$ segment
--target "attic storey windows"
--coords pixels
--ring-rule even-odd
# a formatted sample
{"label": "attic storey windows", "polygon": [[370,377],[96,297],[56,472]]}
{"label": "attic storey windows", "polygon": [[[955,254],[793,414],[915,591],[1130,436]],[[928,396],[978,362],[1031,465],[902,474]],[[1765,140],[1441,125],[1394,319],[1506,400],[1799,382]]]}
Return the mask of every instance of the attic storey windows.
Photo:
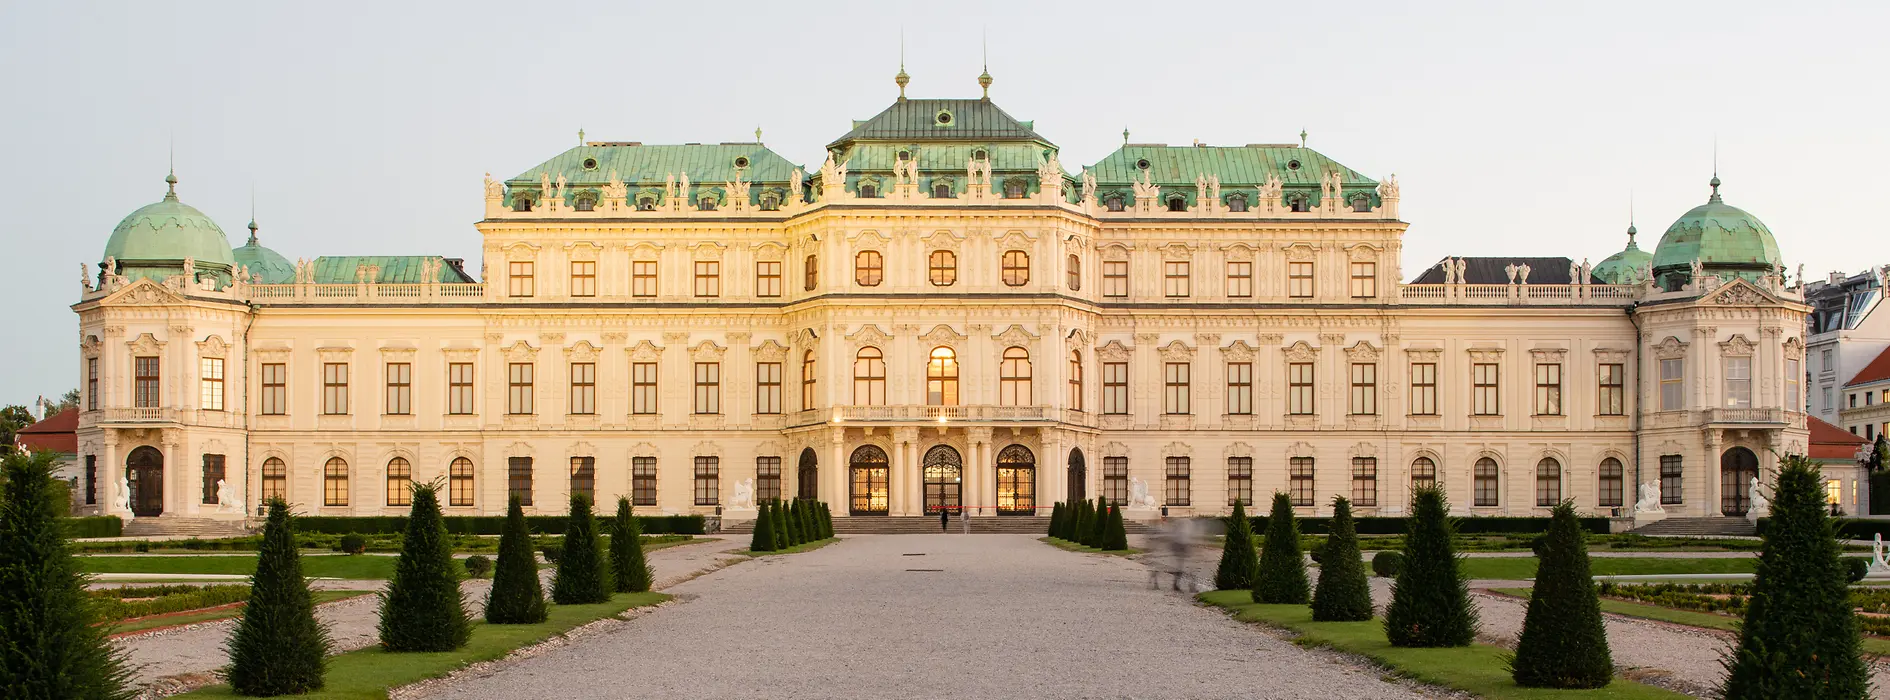
{"label": "attic storey windows", "polygon": [[1248,205],[1247,198],[1243,195],[1233,195],[1226,200],[1227,210],[1231,212],[1239,213],[1248,211]]}
{"label": "attic storey windows", "polygon": [[1125,210],[1124,196],[1118,194],[1109,196],[1104,199],[1105,209],[1110,212],[1121,212]]}
{"label": "attic storey windows", "polygon": [[1183,212],[1187,211],[1187,203],[1185,198],[1178,195],[1169,197],[1166,201],[1166,205],[1167,211],[1174,212]]}
{"label": "attic storey windows", "polygon": [[535,295],[534,268],[536,264],[532,261],[510,261],[508,265],[508,295],[512,297],[530,297]]}
{"label": "attic storey windows", "polygon": [[954,193],[951,185],[946,183],[935,183],[932,187],[932,197],[938,199],[954,198]]}

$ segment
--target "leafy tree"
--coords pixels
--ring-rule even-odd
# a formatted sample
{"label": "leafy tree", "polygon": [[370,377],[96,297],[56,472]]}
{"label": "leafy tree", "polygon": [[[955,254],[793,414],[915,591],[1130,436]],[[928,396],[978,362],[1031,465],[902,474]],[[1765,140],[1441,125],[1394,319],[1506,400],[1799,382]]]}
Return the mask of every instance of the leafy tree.
{"label": "leafy tree", "polygon": [[552,584],[552,601],[564,605],[603,603],[610,599],[614,586],[610,578],[610,570],[605,561],[604,543],[599,536],[589,496],[576,492],[571,498],[563,549]]}
{"label": "leafy tree", "polygon": [[34,421],[31,411],[26,406],[13,405],[0,408],[0,446],[15,446],[19,431],[31,425]]}
{"label": "leafy tree", "polygon": [[1590,575],[1590,563],[1583,531],[1571,501],[1563,501],[1552,510],[1551,522],[1538,555],[1540,561],[1518,646],[1509,664],[1515,683],[1525,687],[1587,689],[1604,687],[1613,680],[1613,667],[1595,585]]}
{"label": "leafy tree", "polygon": [[1800,454],[1782,458],[1771,504],[1770,518],[1737,647],[1722,661],[1728,673],[1722,693],[1729,700],[1753,698],[1863,698],[1869,694],[1870,672],[1861,658],[1860,627],[1848,598],[1849,586],[1834,529],[1836,523],[1826,515],[1823,481],[1818,466]]}
{"label": "leafy tree", "polygon": [[379,632],[381,647],[392,652],[428,652],[449,651],[464,646],[470,637],[470,626],[459,584],[459,574],[437,497],[439,483],[412,485],[411,510],[398,561],[387,589],[381,596]]}
{"label": "leafy tree", "polygon": [[240,695],[270,696],[306,693],[323,688],[326,657],[331,645],[327,629],[315,619],[312,597],[303,576],[289,508],[279,497],[268,502],[268,516],[258,552],[257,568],[251,577],[251,593],[228,645],[231,661],[227,675],[233,689]]}
{"label": "leafy tree", "polygon": [[[52,475],[55,455],[49,452],[28,456],[9,449],[0,464],[5,483],[0,502],[0,592],[0,668],[0,697],[37,699],[74,698],[86,700],[131,698],[130,675],[124,655],[110,644],[85,591],[86,576],[79,571],[48,495],[58,481]],[[315,677],[319,687],[319,663]]]}
{"label": "leafy tree", "polygon": [[1252,588],[1252,598],[1257,603],[1280,604],[1305,604],[1309,601],[1310,589],[1291,499],[1285,492],[1275,492]]}
{"label": "leafy tree", "polygon": [[74,409],[78,407],[80,402],[81,394],[79,389],[75,387],[64,393],[59,400],[53,412],[60,412],[69,409]]}
{"label": "leafy tree", "polygon": [[1223,550],[1215,578],[1215,588],[1222,590],[1248,589],[1252,587],[1254,572],[1258,564],[1251,523],[1245,512],[1243,501],[1236,500],[1232,514],[1226,520]]}
{"label": "leafy tree", "polygon": [[1402,566],[1394,583],[1392,600],[1386,610],[1385,627],[1390,644],[1402,647],[1444,647],[1467,646],[1473,642],[1478,626],[1477,615],[1468,598],[1467,584],[1461,574],[1459,561],[1452,544],[1453,526],[1447,515],[1448,504],[1441,490],[1433,487],[1414,489],[1413,517],[1408,522]]}
{"label": "leafy tree", "polygon": [[653,569],[647,562],[641,541],[640,523],[633,515],[633,508],[628,498],[619,497],[609,547],[615,590],[619,592],[648,592],[652,586]]}
{"label": "leafy tree", "polygon": [[493,624],[532,624],[545,621],[548,613],[530,532],[522,510],[520,496],[514,493],[509,500],[507,519],[502,530],[493,581],[485,607],[485,620]]}
{"label": "leafy tree", "polygon": [[1124,520],[1119,506],[1112,506],[1109,511],[1106,535],[1101,548],[1106,551],[1126,551],[1128,547]]}
{"label": "leafy tree", "polygon": [[1373,606],[1370,588],[1358,544],[1350,501],[1341,495],[1333,498],[1334,513],[1328,535],[1320,553],[1320,571],[1311,606],[1314,621],[1363,621],[1373,619]]}
{"label": "leafy tree", "polygon": [[770,511],[771,501],[763,500],[759,505],[751,537],[750,550],[756,552],[767,552],[776,550],[776,540],[773,524],[774,520]]}
{"label": "leafy tree", "polygon": [[808,541],[802,530],[802,522],[799,501],[788,501],[787,511],[785,519],[787,538],[790,547]]}

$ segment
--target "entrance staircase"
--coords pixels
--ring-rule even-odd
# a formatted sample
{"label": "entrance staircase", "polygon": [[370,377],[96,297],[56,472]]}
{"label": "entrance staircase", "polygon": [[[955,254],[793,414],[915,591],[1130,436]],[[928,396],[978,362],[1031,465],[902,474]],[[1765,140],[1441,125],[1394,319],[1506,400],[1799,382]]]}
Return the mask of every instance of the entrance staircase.
{"label": "entrance staircase", "polygon": [[1747,519],[1739,517],[1715,516],[1710,517],[1669,518],[1632,530],[1633,534],[1656,536],[1728,537],[1741,536],[1757,536],[1756,526]]}
{"label": "entrance staircase", "polygon": [[[939,519],[935,517],[891,516],[835,516],[832,522],[836,535],[859,534],[937,534],[941,532]],[[971,519],[971,534],[1019,534],[1046,535],[1051,519],[1047,516],[979,516]],[[754,520],[732,521],[725,521],[721,532],[727,534],[752,534]],[[1148,532],[1148,526],[1137,521],[1125,521],[1125,533],[1140,534]],[[950,534],[962,534],[964,525],[958,518],[953,518],[950,525]]]}
{"label": "entrance staircase", "polygon": [[160,516],[147,518],[138,518],[127,521],[122,529],[125,537],[193,537],[206,539],[247,536],[254,533],[240,520],[229,520],[206,518]]}

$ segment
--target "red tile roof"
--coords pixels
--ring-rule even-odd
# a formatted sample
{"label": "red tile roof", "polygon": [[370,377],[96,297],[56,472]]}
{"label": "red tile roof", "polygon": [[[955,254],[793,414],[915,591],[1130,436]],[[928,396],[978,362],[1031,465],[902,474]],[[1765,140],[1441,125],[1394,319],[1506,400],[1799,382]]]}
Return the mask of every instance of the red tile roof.
{"label": "red tile roof", "polygon": [[77,453],[76,429],[78,422],[78,410],[74,407],[55,414],[21,430],[18,435],[18,442],[31,451],[51,451],[69,454]]}
{"label": "red tile roof", "polygon": [[1890,348],[1887,348],[1847,382],[1846,386],[1853,386],[1886,379],[1890,379]]}
{"label": "red tile roof", "polygon": [[1859,446],[1866,444],[1867,440],[1844,429],[1814,417],[1808,417],[1810,440],[1807,456],[1816,459],[1848,460],[1854,458]]}

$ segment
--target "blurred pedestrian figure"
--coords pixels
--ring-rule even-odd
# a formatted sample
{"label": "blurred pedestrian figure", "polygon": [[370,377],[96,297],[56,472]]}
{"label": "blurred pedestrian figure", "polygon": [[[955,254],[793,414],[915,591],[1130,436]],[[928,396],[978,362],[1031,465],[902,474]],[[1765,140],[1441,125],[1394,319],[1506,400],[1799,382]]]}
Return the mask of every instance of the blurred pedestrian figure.
{"label": "blurred pedestrian figure", "polygon": [[941,529],[942,533],[949,533],[949,518],[950,512],[948,508],[941,506],[940,510],[941,524]]}
{"label": "blurred pedestrian figure", "polygon": [[[1188,561],[1193,545],[1192,520],[1187,518],[1173,519],[1164,517],[1156,524],[1156,531],[1151,540],[1152,547],[1148,558],[1151,590],[1159,588],[1159,578],[1164,572],[1172,576],[1171,590],[1182,590],[1181,581],[1187,574]],[[1190,589],[1194,588],[1191,577]]]}

